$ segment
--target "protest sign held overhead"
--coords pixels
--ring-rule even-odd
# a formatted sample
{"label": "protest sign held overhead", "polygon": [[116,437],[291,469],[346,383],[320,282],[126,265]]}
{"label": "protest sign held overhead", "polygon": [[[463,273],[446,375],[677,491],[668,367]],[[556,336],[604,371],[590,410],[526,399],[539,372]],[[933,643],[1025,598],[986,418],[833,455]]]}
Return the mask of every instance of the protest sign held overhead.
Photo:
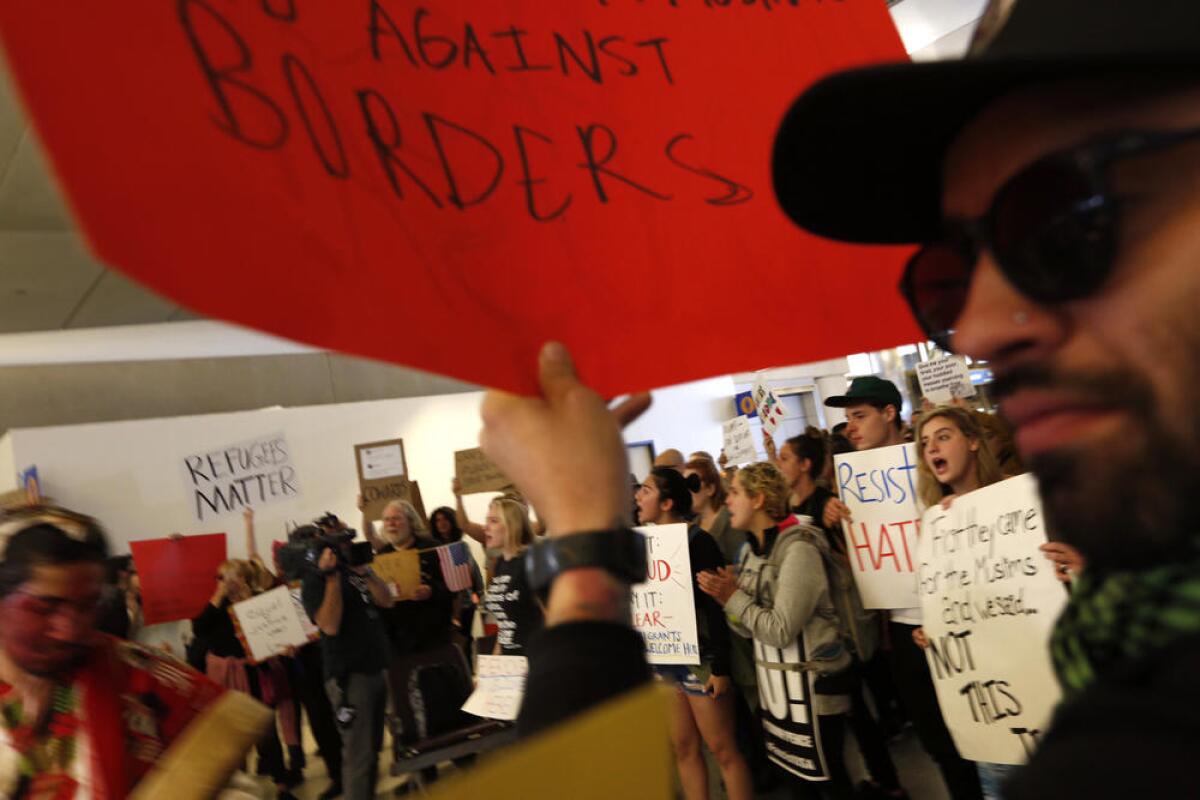
{"label": "protest sign held overhead", "polygon": [[[797,363],[916,341],[920,336],[893,289],[905,252],[822,241],[791,226],[773,198],[770,169],[773,134],[794,97],[817,79],[842,68],[907,58],[884,4],[874,2],[603,0],[420,3],[415,0],[365,0],[359,3],[11,0],[0,5],[0,34],[16,85],[84,234],[99,259],[203,315],[227,319],[321,346],[432,370],[486,385],[531,392],[536,386],[536,352],[548,338],[568,344],[589,382],[605,395],[779,363]],[[837,303],[812,302],[807,336],[756,335],[753,349],[718,327],[690,328],[691,321],[728,313],[728,298],[711,287],[727,282],[729,264],[738,263],[738,294],[762,331],[787,331],[795,310],[776,301],[781,279],[799,281],[813,298],[855,297],[857,322],[848,327]],[[687,353],[666,363],[628,357],[649,335],[689,328]],[[402,319],[390,312],[393,298],[404,298]],[[864,259],[877,279],[860,280]],[[657,302],[668,286],[674,302]]]}
{"label": "protest sign held overhead", "polygon": [[851,511],[852,521],[843,523],[850,563],[865,607],[887,609],[916,607],[915,554],[920,525],[915,485],[917,460],[916,450],[913,443],[835,455],[835,481],[839,496]]}
{"label": "protest sign held overhead", "polygon": [[723,423],[723,450],[729,464],[738,465],[756,461],[758,457],[754,444],[748,420],[746,416],[739,416]]}
{"label": "protest sign held overhead", "polygon": [[918,551],[918,586],[926,636],[931,643],[926,652],[942,712],[960,754],[966,759],[1011,764],[1025,764],[1046,729],[1061,695],[1049,656],[1049,635],[1068,597],[1064,586],[1053,576],[1053,566],[1037,549],[1048,540],[1035,478],[1024,474],[956,498],[948,511],[938,506],[926,511]]}
{"label": "protest sign held overhead", "polygon": [[413,503],[413,490],[410,484],[402,439],[393,439],[354,445],[355,460],[359,483],[359,489],[365,503],[363,514],[369,520],[381,519],[384,508],[393,500],[406,500]]}
{"label": "protest sign held overhead", "polygon": [[650,525],[634,529],[646,536],[648,580],[632,587],[631,603],[634,627],[646,640],[648,661],[652,664],[700,664],[699,646],[688,541],[688,525],[682,524]]}
{"label": "protest sign held overhead", "polygon": [[486,455],[481,448],[455,451],[455,465],[461,493],[466,494],[500,491],[509,487],[513,484]]}
{"label": "protest sign held overhead", "polygon": [[298,648],[308,643],[312,638],[303,622],[304,613],[298,610],[288,586],[279,586],[266,592],[232,605],[229,610],[235,624],[235,630],[252,662],[260,663],[283,653],[289,648]]}
{"label": "protest sign held overhead", "polygon": [[949,404],[953,399],[974,397],[977,392],[970,378],[970,371],[962,357],[946,357],[916,364],[916,371],[922,395],[933,404]]}
{"label": "protest sign held overhead", "polygon": [[783,421],[785,414],[785,409],[775,392],[760,380],[753,387],[753,394],[757,415],[761,421],[764,432],[773,437]]}
{"label": "protest sign held overhead", "polygon": [[232,513],[293,499],[300,494],[296,470],[292,463],[290,447],[283,433],[275,433],[242,442],[187,455],[183,458],[181,467],[193,514],[201,522]]}
{"label": "protest sign held overhead", "polygon": [[226,560],[226,535],[221,533],[130,542],[130,548],[140,581],[145,625],[194,618],[210,600],[216,588],[216,578],[219,566]]}

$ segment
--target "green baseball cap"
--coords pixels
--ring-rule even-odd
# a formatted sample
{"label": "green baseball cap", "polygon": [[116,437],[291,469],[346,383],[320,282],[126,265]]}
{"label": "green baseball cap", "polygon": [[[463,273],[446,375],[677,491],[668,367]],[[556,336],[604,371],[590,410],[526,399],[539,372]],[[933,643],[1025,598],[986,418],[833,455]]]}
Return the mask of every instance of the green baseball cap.
{"label": "green baseball cap", "polygon": [[860,403],[875,401],[894,405],[898,413],[903,404],[900,392],[893,382],[872,375],[854,378],[846,395],[828,397],[824,401],[825,406],[842,408]]}

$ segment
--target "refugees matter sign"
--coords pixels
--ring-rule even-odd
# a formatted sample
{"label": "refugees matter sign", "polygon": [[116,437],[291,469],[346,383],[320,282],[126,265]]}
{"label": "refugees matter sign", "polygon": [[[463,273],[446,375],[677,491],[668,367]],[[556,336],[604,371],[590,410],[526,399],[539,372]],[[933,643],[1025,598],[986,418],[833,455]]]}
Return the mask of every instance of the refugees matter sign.
{"label": "refugees matter sign", "polygon": [[917,457],[914,444],[904,444],[839,455],[835,457],[836,480],[840,497],[851,511],[852,521],[843,523],[850,563],[865,607],[889,609],[915,607],[917,603],[914,560],[920,525],[915,490]]}
{"label": "refugees matter sign", "polygon": [[918,553],[918,582],[925,633],[931,644],[926,652],[942,712],[960,754],[970,760],[1015,764],[1025,763],[1045,729],[1061,696],[1049,655],[1049,637],[1068,595],[1053,573],[1053,567],[1037,549],[1048,540],[1035,478],[1025,474],[956,498],[948,511],[938,506],[926,511]]}
{"label": "refugees matter sign", "polygon": [[947,357],[917,364],[916,370],[922,395],[933,404],[947,404],[958,398],[975,397],[976,391],[970,377],[970,371],[962,357]]}
{"label": "refugees matter sign", "polygon": [[[894,289],[907,249],[861,248],[808,236],[790,224],[772,196],[771,147],[782,116],[799,91],[835,69],[908,59],[884,3],[861,0],[509,0],[310,2],[294,0],[123,0],[119,2],[8,0],[0,4],[0,37],[16,85],[96,257],[205,316],[228,319],[324,347],[401,363],[507,389],[537,391],[536,352],[550,338],[568,344],[589,384],[605,395],[779,363],[802,363],[916,341],[921,336]],[[729,264],[737,264],[737,303],[756,315],[753,347],[724,327],[693,323],[729,316]],[[663,330],[686,331],[687,346],[671,359],[629,358]],[[805,336],[793,336],[795,306],[778,302],[779,285],[793,276],[805,285]],[[846,326],[840,298],[855,297],[856,323]],[[873,281],[859,279],[862,261],[871,261]],[[570,280],[545,278],[553,269],[568,270]]]}
{"label": "refugees matter sign", "polygon": [[292,499],[300,494],[296,471],[291,461],[291,452],[283,433],[275,433],[247,441],[185,456],[182,462],[185,484],[191,496],[191,506],[196,519],[202,522],[250,507],[255,508]]}
{"label": "refugees matter sign", "polygon": [[699,664],[699,646],[688,541],[688,526],[684,524],[654,525],[635,528],[646,537],[648,580],[632,587],[633,624],[646,640],[648,661],[653,664]]}

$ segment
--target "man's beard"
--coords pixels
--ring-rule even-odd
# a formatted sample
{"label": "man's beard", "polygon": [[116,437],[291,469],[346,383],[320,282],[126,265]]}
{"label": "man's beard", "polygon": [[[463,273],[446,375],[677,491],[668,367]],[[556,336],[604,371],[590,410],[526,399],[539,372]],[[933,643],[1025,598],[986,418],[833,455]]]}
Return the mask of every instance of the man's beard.
{"label": "man's beard", "polygon": [[390,532],[385,529],[384,534],[385,541],[395,547],[400,547],[408,544],[413,538],[412,532]]}
{"label": "man's beard", "polygon": [[1038,480],[1051,537],[1077,547],[1087,559],[1087,568],[1100,571],[1139,570],[1194,556],[1197,533],[1189,506],[1200,497],[1200,442],[1190,416],[1170,431],[1162,420],[1163,408],[1156,402],[1144,377],[1122,370],[1099,373],[1065,375],[1038,367],[1017,367],[997,379],[994,389],[1000,398],[1020,388],[1066,389],[1082,397],[1100,398],[1107,407],[1123,412],[1129,421],[1105,448],[1094,444],[1083,448],[1069,445],[1031,457],[1027,463]]}

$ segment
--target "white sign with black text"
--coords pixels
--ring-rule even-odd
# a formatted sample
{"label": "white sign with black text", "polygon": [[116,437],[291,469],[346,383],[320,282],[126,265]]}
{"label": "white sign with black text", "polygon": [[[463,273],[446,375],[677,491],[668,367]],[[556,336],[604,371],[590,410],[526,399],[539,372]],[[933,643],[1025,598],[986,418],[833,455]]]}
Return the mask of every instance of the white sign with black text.
{"label": "white sign with black text", "polygon": [[1048,652],[1051,630],[1068,598],[1064,585],[1055,578],[1053,566],[1038,550],[1048,540],[1035,478],[1025,474],[956,498],[948,511],[937,505],[925,513],[918,552],[918,583],[925,633],[931,644],[926,653],[942,712],[959,752],[965,759],[1010,764],[1024,764],[1046,728],[1061,695]]}
{"label": "white sign with black text", "polygon": [[688,525],[682,524],[652,525],[634,529],[646,536],[648,571],[648,581],[632,587],[633,626],[642,634],[646,642],[648,661],[652,664],[700,664],[699,645],[688,540]]}

